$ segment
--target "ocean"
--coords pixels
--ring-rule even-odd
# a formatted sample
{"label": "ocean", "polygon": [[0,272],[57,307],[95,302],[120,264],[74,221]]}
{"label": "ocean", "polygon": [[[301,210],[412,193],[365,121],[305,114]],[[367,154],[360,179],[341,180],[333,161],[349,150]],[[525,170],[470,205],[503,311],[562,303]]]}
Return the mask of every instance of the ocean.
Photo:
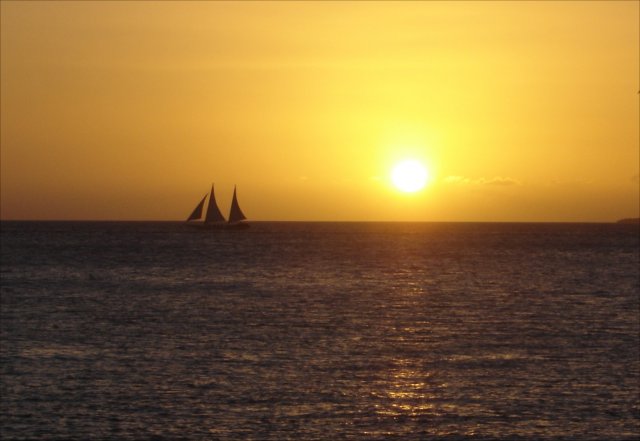
{"label": "ocean", "polygon": [[348,223],[256,222],[246,231],[199,231],[175,222],[1,222],[0,397],[0,435],[1,439],[236,440],[622,440],[640,437],[640,233],[637,225],[597,224],[423,223]]}

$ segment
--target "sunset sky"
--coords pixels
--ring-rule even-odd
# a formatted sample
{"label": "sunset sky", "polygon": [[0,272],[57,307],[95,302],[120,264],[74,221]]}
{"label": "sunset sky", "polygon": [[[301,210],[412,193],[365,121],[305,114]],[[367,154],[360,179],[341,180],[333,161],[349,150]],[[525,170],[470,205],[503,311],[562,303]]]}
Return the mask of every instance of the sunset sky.
{"label": "sunset sky", "polygon": [[[457,221],[608,221],[640,215],[640,79],[640,2],[165,2],[1,2],[1,219],[184,220],[214,182],[220,210],[227,213],[235,183],[242,209],[250,220]],[[394,164],[408,158],[423,164],[430,176],[426,188],[406,194],[394,186],[390,176]]]}

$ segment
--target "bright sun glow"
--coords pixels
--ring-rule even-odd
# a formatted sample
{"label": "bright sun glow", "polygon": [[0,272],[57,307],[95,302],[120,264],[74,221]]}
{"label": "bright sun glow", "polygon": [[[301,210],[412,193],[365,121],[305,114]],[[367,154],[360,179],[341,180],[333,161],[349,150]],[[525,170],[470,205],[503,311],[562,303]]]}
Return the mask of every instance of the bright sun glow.
{"label": "bright sun glow", "polygon": [[425,167],[419,162],[415,160],[406,160],[396,164],[391,171],[391,179],[396,188],[404,192],[415,192],[424,188],[427,183],[429,176]]}

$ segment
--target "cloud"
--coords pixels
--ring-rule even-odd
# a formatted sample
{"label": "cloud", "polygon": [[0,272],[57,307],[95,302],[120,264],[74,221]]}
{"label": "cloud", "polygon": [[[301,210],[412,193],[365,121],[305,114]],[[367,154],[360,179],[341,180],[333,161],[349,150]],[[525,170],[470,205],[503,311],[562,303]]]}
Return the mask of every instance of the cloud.
{"label": "cloud", "polygon": [[481,179],[481,184],[486,185],[510,186],[515,185],[521,185],[520,182],[512,178],[506,177],[495,177],[487,180]]}
{"label": "cloud", "polygon": [[459,185],[474,185],[505,186],[516,186],[522,184],[518,180],[508,177],[501,177],[499,176],[491,178],[484,178],[472,179],[461,176],[449,176],[444,178],[444,182],[448,184]]}

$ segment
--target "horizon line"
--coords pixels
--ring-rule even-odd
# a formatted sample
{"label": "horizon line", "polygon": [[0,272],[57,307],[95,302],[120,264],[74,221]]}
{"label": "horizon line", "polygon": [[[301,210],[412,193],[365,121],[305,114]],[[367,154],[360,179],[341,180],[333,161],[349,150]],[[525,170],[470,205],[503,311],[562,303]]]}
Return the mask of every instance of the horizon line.
{"label": "horizon line", "polygon": [[[249,223],[353,223],[435,223],[481,223],[486,224],[490,223],[531,224],[614,224],[624,221],[634,221],[640,223],[640,217],[627,217],[609,221],[601,220],[546,220],[542,221],[530,220],[281,220],[250,220]],[[184,220],[150,219],[0,219],[0,222],[82,222],[88,223],[93,222],[131,223],[135,222],[144,223],[144,222],[188,223]]]}

